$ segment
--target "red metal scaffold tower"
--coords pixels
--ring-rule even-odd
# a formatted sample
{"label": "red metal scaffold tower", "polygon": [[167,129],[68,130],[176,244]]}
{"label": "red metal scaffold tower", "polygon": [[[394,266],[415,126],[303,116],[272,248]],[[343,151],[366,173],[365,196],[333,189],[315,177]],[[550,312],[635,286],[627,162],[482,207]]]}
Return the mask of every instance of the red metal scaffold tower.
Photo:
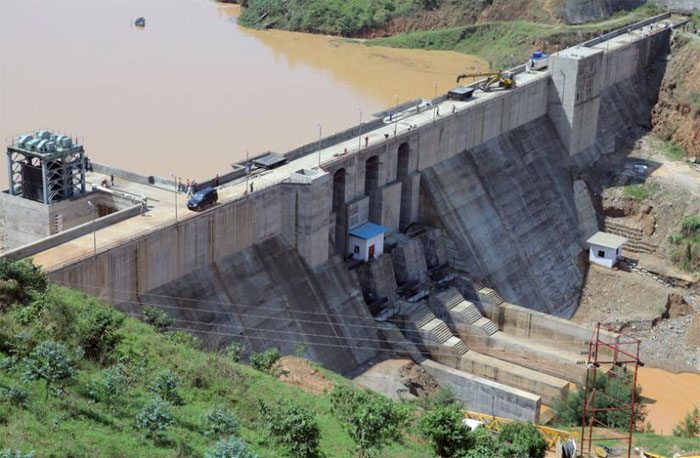
{"label": "red metal scaffold tower", "polygon": [[[632,438],[635,427],[635,411],[638,401],[636,397],[638,367],[645,365],[639,359],[640,339],[624,334],[609,335],[605,334],[601,336],[600,322],[598,323],[588,344],[588,360],[580,363],[587,364],[587,369],[582,416],[582,425],[580,457],[591,457],[593,443],[597,441],[621,441],[627,443],[627,457],[631,458],[632,446]],[[611,411],[629,412],[629,422],[626,435],[612,435],[609,431],[603,436],[595,437],[594,432],[594,426],[607,427],[603,423],[596,419],[596,412],[608,412]],[[597,389],[597,377],[618,377],[623,376],[633,367],[630,399],[616,399]],[[613,403],[613,407],[596,407],[596,396],[602,396]],[[622,368],[625,372],[609,372],[614,367]]]}

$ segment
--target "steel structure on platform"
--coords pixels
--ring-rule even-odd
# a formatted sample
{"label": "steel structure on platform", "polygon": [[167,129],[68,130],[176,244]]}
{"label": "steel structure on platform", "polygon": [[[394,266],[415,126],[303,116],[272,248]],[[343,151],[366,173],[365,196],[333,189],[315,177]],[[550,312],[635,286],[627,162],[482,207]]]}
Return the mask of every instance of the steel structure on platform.
{"label": "steel structure on platform", "polygon": [[9,194],[40,202],[50,204],[84,194],[86,190],[85,174],[86,170],[86,160],[83,146],[68,136],[47,131],[39,131],[34,134],[22,135],[16,138],[14,142],[7,147],[7,155],[9,186]]}

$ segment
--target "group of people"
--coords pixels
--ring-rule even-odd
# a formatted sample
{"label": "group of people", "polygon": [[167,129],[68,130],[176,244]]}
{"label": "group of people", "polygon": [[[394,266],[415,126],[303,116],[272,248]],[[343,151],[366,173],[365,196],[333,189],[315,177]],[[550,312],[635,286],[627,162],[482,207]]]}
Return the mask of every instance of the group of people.
{"label": "group of people", "polygon": [[[194,180],[186,179],[185,183],[182,182],[182,178],[178,176],[177,183],[177,188],[178,192],[185,192],[188,198],[192,197],[199,189],[200,185]],[[220,183],[220,178],[217,173],[215,177],[212,181],[212,187],[219,187]]]}

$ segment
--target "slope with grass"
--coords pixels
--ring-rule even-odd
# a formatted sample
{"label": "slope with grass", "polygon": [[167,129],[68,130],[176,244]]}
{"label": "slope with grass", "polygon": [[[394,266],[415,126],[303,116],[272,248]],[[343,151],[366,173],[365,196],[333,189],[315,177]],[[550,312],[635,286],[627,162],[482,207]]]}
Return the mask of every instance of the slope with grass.
{"label": "slope with grass", "polygon": [[[272,376],[237,363],[228,355],[202,352],[198,347],[198,341],[189,334],[157,331],[145,323],[129,318],[93,298],[77,292],[46,283],[41,274],[27,264],[8,264],[0,259],[0,445],[16,450],[35,451],[37,456],[203,456],[221,437],[206,426],[205,415],[216,406],[222,406],[234,414],[240,424],[237,436],[261,457],[282,457],[288,449],[269,438],[259,423],[259,401],[289,401],[314,413],[320,432],[320,451],[329,457],[350,455],[353,443],[340,421],[331,414],[330,394],[313,394],[284,384]],[[165,407],[172,415],[172,425],[147,437],[147,430],[137,428],[137,418],[156,393],[164,398],[177,393]],[[67,377],[56,377],[49,386],[40,376],[35,380],[27,379],[29,363],[36,360],[48,368],[63,356],[68,363]],[[423,457],[431,455],[428,447],[406,436],[388,446],[381,454],[390,457]],[[44,341],[59,349],[48,358],[39,358],[35,351]],[[339,376],[319,368],[332,383],[348,382]],[[167,426],[167,415],[159,416],[153,422]],[[117,389],[121,378],[123,389]]]}

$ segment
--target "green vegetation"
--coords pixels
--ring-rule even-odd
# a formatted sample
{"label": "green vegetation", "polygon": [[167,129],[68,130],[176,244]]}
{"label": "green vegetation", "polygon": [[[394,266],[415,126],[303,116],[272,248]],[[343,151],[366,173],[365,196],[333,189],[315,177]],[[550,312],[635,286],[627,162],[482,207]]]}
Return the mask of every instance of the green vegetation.
{"label": "green vegetation", "polygon": [[470,431],[466,428],[461,427],[463,416],[462,410],[457,404],[450,404],[437,407],[433,410],[428,412],[421,417],[420,427],[423,434],[432,446],[436,454],[440,457],[448,458],[460,456],[473,447],[474,443],[474,439]]}
{"label": "green vegetation", "polygon": [[674,436],[678,437],[691,438],[700,436],[700,410],[698,407],[694,407],[685,417],[681,422],[675,426],[672,432]]}
{"label": "green vegetation", "polygon": [[312,458],[319,455],[320,431],[315,413],[311,409],[286,401],[273,404],[259,400],[260,426],[272,436],[276,442],[286,448],[289,455],[301,458]]}
{"label": "green vegetation", "polygon": [[393,0],[388,0],[381,2],[373,2],[369,0],[351,0],[347,1],[319,0],[249,0],[248,8],[244,9],[239,19],[240,23],[248,27],[261,28],[273,27],[283,29],[349,36],[355,35],[361,30],[384,25],[393,17],[417,11],[420,7],[420,2]]}
{"label": "green vegetation", "polygon": [[[610,377],[600,374],[596,377],[595,384],[596,390],[601,393],[595,397],[595,408],[619,407],[621,403],[628,403],[631,398],[632,386],[632,381],[629,374],[624,369],[615,369]],[[564,426],[581,426],[584,395],[584,386],[579,386],[578,390],[569,393],[565,399],[557,401],[554,405],[555,419],[558,424]],[[605,412],[599,412],[595,418],[600,425],[615,428],[626,428],[629,424],[629,411],[612,410]],[[643,424],[646,414],[643,404],[638,404],[635,413],[635,424]],[[636,397],[640,399],[642,388],[637,384]],[[590,389],[593,385],[593,381],[590,381]]]}
{"label": "green vegetation", "polygon": [[661,144],[661,149],[664,155],[671,159],[676,160],[683,160],[686,155],[684,150],[680,147],[672,142],[660,140]]}
{"label": "green vegetation", "polygon": [[[283,429],[292,437],[312,437],[316,424],[318,452],[329,457],[346,456],[355,444],[346,431],[345,423],[333,416],[330,394],[312,394],[286,385],[270,375],[236,363],[229,355],[202,352],[195,340],[168,331],[155,321],[156,328],[123,315],[92,297],[47,283],[40,270],[26,262],[12,263],[0,260],[0,445],[0,456],[60,456],[121,456],[127,451],[130,456],[280,457],[294,453],[288,442],[268,433],[258,406],[263,399],[273,406],[294,406],[282,411]],[[392,441],[382,452],[382,457],[429,457],[429,447],[405,436],[399,441]],[[339,376],[319,369],[330,381],[348,383]],[[103,340],[94,329],[108,330]],[[84,345],[97,350],[88,352]],[[405,430],[416,432],[412,425]]]}
{"label": "green vegetation", "polygon": [[671,234],[668,238],[669,243],[677,247],[671,251],[671,260],[684,270],[691,272],[695,272],[700,270],[700,216],[696,215],[691,215],[683,218],[681,222],[681,229],[680,234]]}
{"label": "green vegetation", "polygon": [[250,361],[253,368],[260,371],[269,373],[271,369],[274,364],[281,356],[279,349],[275,348],[271,348],[261,353],[255,353],[250,356]]}
{"label": "green vegetation", "polygon": [[651,196],[657,189],[657,184],[653,182],[649,182],[641,184],[635,184],[624,186],[623,191],[625,197],[631,198],[641,202],[645,200]]}

